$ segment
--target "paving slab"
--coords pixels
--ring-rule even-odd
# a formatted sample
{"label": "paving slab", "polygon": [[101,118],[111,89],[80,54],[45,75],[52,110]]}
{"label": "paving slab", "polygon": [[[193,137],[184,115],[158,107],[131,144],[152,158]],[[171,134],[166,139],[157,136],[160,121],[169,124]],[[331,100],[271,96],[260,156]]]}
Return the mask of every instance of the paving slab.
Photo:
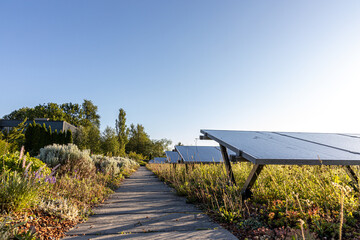
{"label": "paving slab", "polygon": [[202,230],[194,231],[178,232],[174,231],[170,232],[159,232],[137,233],[129,233],[131,234],[126,233],[109,235],[90,235],[70,236],[65,239],[72,240],[86,240],[90,239],[103,240],[112,240],[135,239],[142,240],[140,239],[157,240],[167,240],[171,239],[184,240],[190,239],[209,240],[216,240],[220,239],[225,240],[232,240],[237,238],[225,229],[216,229],[214,230]]}
{"label": "paving slab", "polygon": [[126,179],[120,188],[106,201],[94,210],[95,215],[91,216],[87,222],[77,225],[73,229],[66,233],[65,239],[77,240],[98,239],[104,240],[115,239],[223,239],[237,239],[236,237],[216,223],[212,222],[210,218],[201,211],[191,204],[186,203],[186,199],[175,194],[173,189],[169,187],[162,182],[150,171],[142,167],[128,179]]}
{"label": "paving slab", "polygon": [[135,216],[121,218],[118,215],[111,219],[107,218],[92,219],[72,231],[72,234],[95,234],[100,235],[109,234],[130,233],[159,232],[182,231],[205,230],[209,230],[218,229],[218,224],[210,222],[207,216],[203,214],[170,213],[168,214],[149,214],[146,216],[139,214]]}

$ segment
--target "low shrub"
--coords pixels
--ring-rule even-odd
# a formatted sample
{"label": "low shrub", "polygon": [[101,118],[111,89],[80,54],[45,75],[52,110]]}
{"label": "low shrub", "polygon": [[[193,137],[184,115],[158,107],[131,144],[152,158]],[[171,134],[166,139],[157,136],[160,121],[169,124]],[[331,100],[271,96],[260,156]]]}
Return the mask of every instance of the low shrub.
{"label": "low shrub", "polygon": [[145,156],[141,155],[143,154],[139,154],[135,152],[133,152],[131,151],[128,155],[127,153],[127,157],[136,161],[141,161],[145,159]]}
{"label": "low shrub", "polygon": [[96,204],[101,202],[111,193],[112,193],[111,189],[107,188],[105,184],[98,180],[98,176],[96,175],[92,178],[81,178],[75,174],[76,175],[69,175],[67,174],[58,179],[52,191],[56,193],[56,195],[66,199],[72,199],[82,205],[86,208],[87,206]]}
{"label": "low shrub", "polygon": [[41,186],[41,182],[37,179],[32,177],[27,177],[24,175],[17,172],[4,171],[0,176],[0,209],[7,211],[20,211],[34,204],[38,198],[38,194]]}
{"label": "low shrub", "polygon": [[[24,224],[25,223],[14,224],[12,223],[10,218],[6,217],[8,218],[4,218],[0,223],[0,239],[3,240],[10,239],[14,239],[14,238],[14,236],[18,236],[20,238],[15,238],[16,239],[23,239],[25,238],[21,238],[22,236],[18,234],[18,227]],[[31,240],[34,238],[28,238],[27,239]]]}
{"label": "low shrub", "polygon": [[85,177],[89,177],[94,176],[96,168],[88,150],[80,150],[76,145],[72,144],[63,145],[53,144],[40,149],[40,153],[38,157],[45,163],[50,167],[54,167],[60,164],[61,166],[58,171],[59,176],[66,174],[76,172],[78,176]]}
{"label": "low shrub", "polygon": [[80,212],[76,204],[72,203],[67,199],[60,198],[56,199],[52,199],[51,198],[47,199],[41,199],[41,200],[38,205],[38,208],[43,211],[52,216],[54,216],[67,220],[76,220],[78,217]]}
{"label": "low shrub", "polygon": [[110,157],[99,155],[92,155],[91,157],[93,160],[98,171],[103,172],[101,173],[115,175],[120,174],[125,168],[129,169],[136,168],[140,165],[138,163],[130,159],[125,158],[121,157]]}
{"label": "low shrub", "polygon": [[29,172],[35,172],[41,169],[42,173],[45,174],[50,174],[51,170],[47,167],[45,163],[38,159],[33,157],[30,157],[27,153],[24,157],[23,150],[22,153],[17,152],[15,153],[10,153],[0,156],[0,172],[9,170],[10,171],[16,171],[20,173],[25,171],[26,167],[29,166],[28,169]]}
{"label": "low shrub", "polygon": [[1,156],[7,153],[9,148],[9,144],[4,140],[0,139],[0,156]]}
{"label": "low shrub", "polygon": [[9,224],[10,222],[8,218],[6,218],[0,222],[0,239],[10,239],[13,235],[17,227],[18,226],[12,226]]}

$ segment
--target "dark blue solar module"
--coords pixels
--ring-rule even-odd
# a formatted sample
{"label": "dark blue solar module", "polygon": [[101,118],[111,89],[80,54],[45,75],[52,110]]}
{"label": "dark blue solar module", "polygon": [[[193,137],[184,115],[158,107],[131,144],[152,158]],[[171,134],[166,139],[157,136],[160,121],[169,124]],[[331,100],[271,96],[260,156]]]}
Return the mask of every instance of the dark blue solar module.
{"label": "dark blue solar module", "polygon": [[178,152],[174,151],[165,151],[165,153],[167,157],[167,162],[170,163],[179,163],[181,160],[181,158]]}
{"label": "dark blue solar module", "polygon": [[153,163],[165,163],[167,158],[165,157],[155,157],[153,161],[155,162]]}
{"label": "dark blue solar module", "polygon": [[[190,162],[209,163],[213,163],[223,162],[223,160],[221,152],[219,147],[209,146],[175,146],[176,151],[179,153],[184,162]],[[229,154],[234,154],[231,150]]]}

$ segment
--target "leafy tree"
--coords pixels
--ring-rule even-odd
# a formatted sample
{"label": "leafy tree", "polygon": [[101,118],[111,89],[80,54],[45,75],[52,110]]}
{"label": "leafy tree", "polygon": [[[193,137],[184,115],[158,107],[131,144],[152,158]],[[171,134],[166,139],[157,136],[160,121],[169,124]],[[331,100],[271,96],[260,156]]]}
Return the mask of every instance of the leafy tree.
{"label": "leafy tree", "polygon": [[24,107],[17,110],[15,110],[9,114],[4,116],[3,118],[7,120],[22,120],[26,118],[30,120],[33,120],[35,117],[34,109],[32,108]]}
{"label": "leafy tree", "polygon": [[125,149],[126,145],[129,141],[128,137],[129,133],[129,130],[127,129],[126,122],[126,111],[125,113],[124,109],[120,108],[119,110],[118,119],[116,119],[116,132],[119,145],[119,155],[121,156],[125,156]]}
{"label": "leafy tree", "polygon": [[27,120],[26,117],[18,126],[14,127],[9,131],[4,131],[3,134],[3,139],[10,144],[10,151],[14,151],[19,150],[22,145],[24,144],[25,140],[24,130],[25,128],[25,124]]}
{"label": "leafy tree", "polygon": [[61,105],[61,109],[64,111],[65,115],[65,121],[66,121],[76,126],[80,126],[81,124],[81,122],[84,116],[84,112],[81,105],[77,104],[69,103],[65,103]]}
{"label": "leafy tree", "polygon": [[165,151],[169,150],[169,146],[171,145],[172,141],[167,139],[163,139],[159,140],[152,140],[151,155],[148,157],[151,159],[155,157],[161,157],[165,155]]}
{"label": "leafy tree", "polygon": [[80,126],[75,134],[74,139],[74,143],[82,150],[86,149],[90,149],[92,153],[99,153],[101,152],[100,143],[101,145],[100,136],[100,130],[94,125],[91,125],[87,126]]}
{"label": "leafy tree", "polygon": [[127,153],[131,152],[131,151],[148,157],[151,153],[152,142],[149,137],[149,135],[145,132],[144,128],[141,124],[137,124],[136,127],[132,124],[131,124],[129,132],[130,137],[129,140],[128,144],[126,146],[126,151]]}
{"label": "leafy tree", "polygon": [[35,107],[35,114],[41,118],[48,118],[55,121],[61,121],[65,120],[65,114],[64,112],[58,104],[54,103],[49,103],[46,105],[40,105]]}
{"label": "leafy tree", "polygon": [[9,114],[4,116],[4,119],[11,120],[22,120],[26,118],[30,120],[34,120],[36,118],[49,118],[54,121],[59,120],[64,120],[65,115],[63,111],[58,104],[54,103],[47,103],[49,104],[38,105],[33,108],[24,107],[14,111]]}
{"label": "leafy tree", "polygon": [[85,99],[82,105],[84,116],[82,123],[83,126],[88,126],[91,124],[95,125],[98,129],[100,126],[100,115],[97,114],[98,107],[93,104],[91,100],[87,100]]}
{"label": "leafy tree", "polygon": [[9,114],[4,116],[3,118],[9,120],[22,120],[26,118],[30,120],[34,120],[36,118],[48,118],[54,121],[66,121],[76,126],[88,126],[91,124],[95,124],[98,128],[100,124],[100,117],[97,113],[97,107],[89,100],[84,100],[82,105],[70,103],[65,103],[60,105],[55,103],[51,103],[43,104],[38,105],[33,108],[24,107],[14,111]]}
{"label": "leafy tree", "polygon": [[106,127],[106,128],[102,134],[101,139],[101,148],[104,154],[110,156],[115,156],[119,154],[119,148],[120,150],[118,139],[116,133],[114,129],[110,127]]}

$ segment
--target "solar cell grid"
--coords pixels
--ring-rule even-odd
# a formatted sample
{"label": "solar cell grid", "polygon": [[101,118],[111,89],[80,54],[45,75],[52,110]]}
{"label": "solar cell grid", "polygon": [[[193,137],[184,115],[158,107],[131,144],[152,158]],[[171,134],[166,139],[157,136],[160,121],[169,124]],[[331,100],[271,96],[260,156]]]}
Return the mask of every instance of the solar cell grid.
{"label": "solar cell grid", "polygon": [[175,146],[176,150],[184,161],[184,162],[191,163],[197,162],[200,163],[210,163],[214,162],[215,163],[222,162],[222,156],[220,151],[218,147],[206,146]]}
{"label": "solar cell grid", "polygon": [[181,161],[181,158],[178,152],[172,151],[166,151],[165,153],[167,157],[167,161],[170,163],[177,163]]}
{"label": "solar cell grid", "polygon": [[155,157],[154,159],[154,163],[165,163],[166,161],[166,157]]}
{"label": "solar cell grid", "polygon": [[280,134],[286,136],[300,139],[311,142],[316,144],[320,144],[326,146],[332,147],[341,150],[346,151],[357,154],[360,154],[360,138],[354,137],[352,137],[348,135],[343,134],[325,133],[306,133],[284,132],[280,132],[277,134]]}

